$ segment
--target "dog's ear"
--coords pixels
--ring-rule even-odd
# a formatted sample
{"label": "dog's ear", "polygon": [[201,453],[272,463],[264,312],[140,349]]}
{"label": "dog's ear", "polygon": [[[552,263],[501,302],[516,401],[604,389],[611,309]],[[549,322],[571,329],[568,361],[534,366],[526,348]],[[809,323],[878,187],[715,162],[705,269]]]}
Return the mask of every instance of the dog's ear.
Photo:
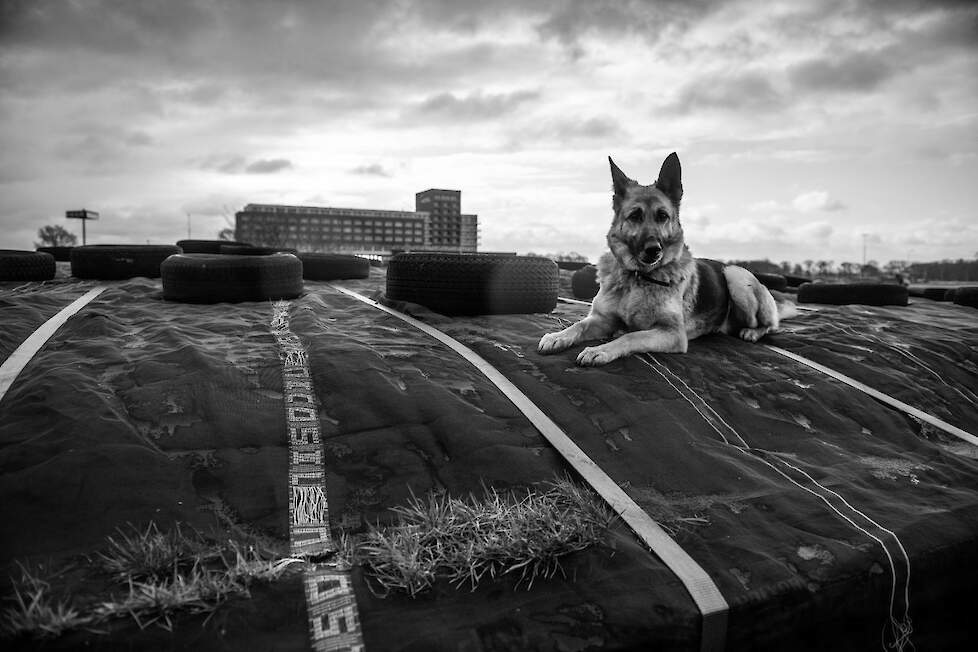
{"label": "dog's ear", "polygon": [[678,204],[683,196],[683,190],[681,178],[681,166],[677,154],[673,151],[664,161],[660,170],[655,186],[667,195],[674,203]]}
{"label": "dog's ear", "polygon": [[627,187],[636,183],[623,173],[609,156],[608,160],[610,164],[614,193],[616,197],[624,197],[625,193]]}

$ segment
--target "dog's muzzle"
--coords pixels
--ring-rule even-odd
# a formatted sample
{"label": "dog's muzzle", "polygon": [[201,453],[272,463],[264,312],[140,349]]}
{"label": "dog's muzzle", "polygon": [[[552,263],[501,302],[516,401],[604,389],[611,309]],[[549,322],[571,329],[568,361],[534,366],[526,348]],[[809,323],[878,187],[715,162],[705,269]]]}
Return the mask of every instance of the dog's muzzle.
{"label": "dog's muzzle", "polygon": [[635,257],[642,263],[649,266],[654,265],[660,261],[662,257],[662,248],[660,243],[654,241],[645,243],[643,250]]}

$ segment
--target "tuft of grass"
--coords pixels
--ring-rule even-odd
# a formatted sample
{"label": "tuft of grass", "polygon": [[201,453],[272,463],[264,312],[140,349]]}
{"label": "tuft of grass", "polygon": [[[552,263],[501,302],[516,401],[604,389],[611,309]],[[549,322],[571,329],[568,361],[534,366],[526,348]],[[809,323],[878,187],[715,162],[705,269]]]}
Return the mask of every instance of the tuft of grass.
{"label": "tuft of grass", "polygon": [[560,558],[598,543],[615,517],[594,494],[566,479],[553,481],[549,490],[501,493],[494,489],[486,489],[484,497],[463,499],[434,494],[419,498],[413,496],[407,505],[392,508],[399,521],[391,527],[371,527],[357,548],[356,556],[383,595],[396,590],[414,596],[427,589],[439,578],[447,579],[458,587],[469,584],[473,591],[483,579],[510,574],[518,575],[517,585],[525,583],[529,589],[537,578],[550,578],[562,570]]}
{"label": "tuft of grass", "polygon": [[223,567],[222,573],[236,582],[243,582],[245,586],[254,581],[262,581],[269,582],[274,581],[291,570],[294,564],[306,565],[304,559],[291,557],[264,559],[254,546],[249,546],[245,549],[235,542],[231,540],[225,549],[219,553]]}
{"label": "tuft of grass", "polygon": [[107,537],[107,550],[97,553],[97,561],[102,568],[124,582],[134,578],[161,578],[172,574],[177,567],[189,565],[214,556],[215,552],[196,533],[192,536],[185,535],[178,523],[173,531],[160,532],[154,522],[150,522],[144,531],[129,523],[126,529],[118,528],[116,536]]}
{"label": "tuft of grass", "polygon": [[198,535],[188,536],[177,527],[174,531],[162,533],[151,522],[144,531],[130,525],[107,538],[106,550],[97,553],[97,563],[128,589],[121,597],[111,596],[83,612],[67,600],[56,601],[52,598],[50,581],[21,565],[21,579],[14,581],[14,605],[4,610],[0,618],[0,631],[12,637],[48,638],[58,636],[67,631],[94,626],[121,617],[132,617],[141,629],[154,624],[171,631],[176,613],[212,613],[228,598],[235,595],[250,596],[249,587],[256,582],[272,582],[306,562],[302,559],[261,554],[254,546],[244,546],[234,541],[223,543],[208,543]]}
{"label": "tuft of grass", "polygon": [[51,594],[51,584],[41,578],[40,574],[19,563],[22,578],[14,584],[13,606],[5,609],[0,617],[0,632],[6,637],[55,638],[67,631],[86,627],[93,622],[93,617],[82,615],[69,599],[55,599]]}
{"label": "tuft of grass", "polygon": [[177,612],[196,613],[211,613],[231,594],[245,592],[246,588],[227,574],[211,572],[196,565],[188,572],[175,571],[171,577],[162,578],[154,577],[144,581],[129,580],[129,594],[120,600],[105,601],[96,607],[95,616],[98,620],[103,621],[127,615],[133,618],[141,630],[155,623],[168,631],[172,631],[172,615]]}
{"label": "tuft of grass", "polygon": [[127,577],[129,594],[119,600],[103,601],[96,610],[96,616],[99,621],[127,615],[131,616],[142,629],[153,624],[172,631],[171,615],[178,612],[195,613],[211,613],[230,596],[237,595],[250,596],[249,587],[255,581],[272,582],[288,572],[294,564],[304,564],[303,560],[295,558],[264,559],[252,545],[246,548],[230,540],[226,546],[205,548],[198,551],[189,570],[184,570],[178,565],[182,558],[175,562],[170,576],[147,575],[145,581],[139,581],[133,576]]}

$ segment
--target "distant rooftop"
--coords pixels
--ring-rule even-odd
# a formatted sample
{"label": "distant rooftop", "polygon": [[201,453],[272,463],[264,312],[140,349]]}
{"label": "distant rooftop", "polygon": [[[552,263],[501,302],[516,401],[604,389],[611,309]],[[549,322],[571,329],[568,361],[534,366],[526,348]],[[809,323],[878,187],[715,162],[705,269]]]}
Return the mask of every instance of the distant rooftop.
{"label": "distant rooftop", "polygon": [[366,217],[417,218],[423,217],[424,212],[383,210],[369,209],[281,205],[259,204],[247,204],[241,212],[253,212],[295,214],[342,215],[349,215]]}

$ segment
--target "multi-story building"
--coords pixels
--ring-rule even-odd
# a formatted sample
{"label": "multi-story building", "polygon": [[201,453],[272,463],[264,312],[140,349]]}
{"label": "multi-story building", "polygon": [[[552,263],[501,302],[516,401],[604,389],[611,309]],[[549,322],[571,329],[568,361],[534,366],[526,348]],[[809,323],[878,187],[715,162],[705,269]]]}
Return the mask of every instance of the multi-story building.
{"label": "multi-story building", "polygon": [[236,214],[235,238],[261,246],[290,247],[305,251],[359,254],[364,256],[385,258],[397,251],[443,251],[476,252],[478,245],[478,216],[460,213],[460,191],[431,189],[416,194],[416,212],[319,207],[249,204]]}
{"label": "multi-story building", "polygon": [[235,238],[261,246],[290,247],[304,251],[358,254],[370,257],[390,255],[393,250],[423,250],[427,248],[427,214],[413,212],[319,207],[249,204],[236,215]]}
{"label": "multi-story building", "polygon": [[460,208],[461,190],[429,189],[416,194],[416,211],[429,213],[429,228],[430,248],[463,252],[476,252],[478,244],[478,215],[462,214]]}

